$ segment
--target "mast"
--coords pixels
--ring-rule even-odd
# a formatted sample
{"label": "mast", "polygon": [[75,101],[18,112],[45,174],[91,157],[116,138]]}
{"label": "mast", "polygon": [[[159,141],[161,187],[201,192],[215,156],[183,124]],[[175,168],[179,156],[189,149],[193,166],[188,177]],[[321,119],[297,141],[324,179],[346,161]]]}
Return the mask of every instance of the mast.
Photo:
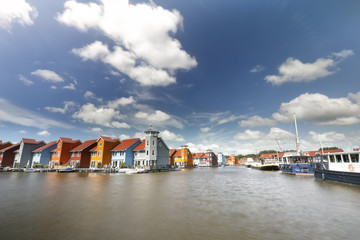
{"label": "mast", "polygon": [[296,152],[299,153],[300,153],[300,146],[298,132],[296,117],[295,112],[293,115],[294,119],[294,122],[296,134]]}

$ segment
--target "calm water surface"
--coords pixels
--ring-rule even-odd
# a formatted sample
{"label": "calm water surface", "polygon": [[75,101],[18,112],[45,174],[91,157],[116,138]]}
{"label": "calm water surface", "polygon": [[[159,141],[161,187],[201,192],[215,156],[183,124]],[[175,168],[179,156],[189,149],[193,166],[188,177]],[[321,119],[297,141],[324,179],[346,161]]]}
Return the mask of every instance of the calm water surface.
{"label": "calm water surface", "polygon": [[0,173],[0,239],[208,239],[360,239],[360,187],[351,186],[320,181],[310,177],[297,177],[285,175],[279,172],[266,172],[240,167],[228,167],[224,168],[202,168],[176,172],[130,175],[121,174],[79,173]]}

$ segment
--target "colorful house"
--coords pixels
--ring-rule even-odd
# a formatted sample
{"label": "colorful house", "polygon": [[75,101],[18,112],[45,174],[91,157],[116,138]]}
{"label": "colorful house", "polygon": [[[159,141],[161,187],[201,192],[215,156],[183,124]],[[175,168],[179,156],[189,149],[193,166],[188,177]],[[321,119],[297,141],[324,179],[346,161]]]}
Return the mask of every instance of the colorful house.
{"label": "colorful house", "polygon": [[126,139],[116,146],[111,150],[111,166],[114,168],[120,168],[124,162],[127,166],[134,166],[134,158],[133,149],[143,142],[139,138],[135,138],[133,139]]}
{"label": "colorful house", "polygon": [[182,145],[180,149],[176,150],[176,152],[174,155],[174,162],[175,166],[180,167],[190,167],[194,165],[193,162],[193,156],[187,145]]}
{"label": "colorful house", "polygon": [[158,136],[159,132],[151,127],[151,128],[143,132],[146,134],[145,139],[139,145],[133,149],[134,158],[134,162],[135,166],[139,168],[150,169],[164,169],[169,168],[169,148],[162,139],[162,138]]}
{"label": "colorful house", "polygon": [[32,155],[33,157],[32,151],[36,149],[45,145],[47,144],[43,141],[37,141],[33,139],[22,138],[19,148],[15,153],[13,167],[23,167],[27,166],[28,167],[32,166]]}
{"label": "colorful house", "polygon": [[206,151],[202,157],[202,161],[201,159],[199,167],[200,166],[204,166],[202,167],[209,166],[217,166],[218,164],[218,159],[216,155],[212,152],[213,151],[209,149],[209,150]]}
{"label": "colorful house", "polygon": [[71,155],[70,150],[81,144],[81,140],[73,140],[70,138],[63,138],[61,136],[57,142],[57,147],[51,151],[52,153],[49,166],[51,168],[56,168],[59,166],[67,165],[69,163]]}
{"label": "colorful house", "polygon": [[218,159],[218,165],[223,165],[224,167],[227,163],[226,162],[226,158],[222,153],[218,153],[217,157]]}
{"label": "colorful house", "polygon": [[175,162],[174,157],[175,159],[174,155],[176,154],[177,150],[178,149],[170,149],[169,156],[169,162],[170,166],[174,166],[175,164]]}
{"label": "colorful house", "polygon": [[70,150],[71,155],[70,160],[70,165],[71,167],[80,168],[89,168],[90,164],[90,150],[96,146],[97,144],[97,139],[93,139],[95,140],[88,140],[78,146],[73,149]]}
{"label": "colorful house", "polygon": [[0,150],[8,147],[12,145],[14,145],[10,142],[2,142],[0,139]]}
{"label": "colorful house", "polygon": [[97,141],[97,145],[93,148],[90,150],[91,154],[90,161],[90,168],[94,169],[97,168],[101,168],[105,166],[110,166],[111,160],[111,151],[114,147],[120,143],[120,139],[113,139],[109,137],[101,136]]}
{"label": "colorful house", "polygon": [[194,166],[200,166],[201,163],[203,159],[204,153],[200,152],[201,153],[197,153],[193,154],[193,162]]}
{"label": "colorful house", "polygon": [[45,145],[32,151],[32,168],[36,165],[40,164],[44,166],[48,166],[51,158],[51,151],[57,147],[57,143],[56,141],[52,141]]}
{"label": "colorful house", "polygon": [[238,165],[239,164],[239,160],[238,159],[235,155],[232,155],[228,157],[227,161],[227,165],[232,166]]}
{"label": "colorful house", "polygon": [[15,154],[15,151],[19,149],[20,145],[20,143],[18,143],[7,147],[0,150],[0,166],[3,167],[13,166]]}

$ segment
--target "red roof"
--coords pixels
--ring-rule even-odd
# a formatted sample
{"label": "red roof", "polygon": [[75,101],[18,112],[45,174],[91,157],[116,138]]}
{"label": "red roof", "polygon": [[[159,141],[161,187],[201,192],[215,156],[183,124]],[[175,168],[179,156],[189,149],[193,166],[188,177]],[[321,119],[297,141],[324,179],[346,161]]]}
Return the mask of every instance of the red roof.
{"label": "red roof", "polygon": [[175,154],[174,153],[174,157],[177,156],[181,156],[181,150],[177,150]]}
{"label": "red roof", "polygon": [[195,153],[193,156],[193,158],[197,158],[195,159],[201,158],[204,153]]}
{"label": "red roof", "polygon": [[6,148],[0,150],[0,152],[4,152],[12,149],[13,148],[14,148],[20,145],[20,143],[15,143],[17,144],[14,144]]}
{"label": "red roof", "polygon": [[136,147],[132,150],[141,150],[145,149],[145,139],[143,139],[141,143],[142,144],[140,144]]}
{"label": "red roof", "polygon": [[177,150],[175,149],[170,149],[169,153],[169,157],[172,157]]}
{"label": "red roof", "polygon": [[47,144],[41,147],[34,150],[32,151],[35,152],[40,152],[47,148],[53,146],[51,145],[56,145],[56,141],[51,141],[53,142],[50,142]]}
{"label": "red roof", "polygon": [[126,139],[122,141],[122,142],[112,149],[112,151],[117,150],[125,150],[131,146],[137,141],[141,139],[138,138],[133,138],[135,139]]}
{"label": "red roof", "polygon": [[58,139],[65,143],[74,143],[79,141],[81,140],[73,140],[70,138],[65,138],[61,137]]}
{"label": "red roof", "polygon": [[[316,150],[318,151],[304,151],[303,154],[304,156],[308,156],[312,157],[316,155],[316,153],[322,154],[322,151],[320,150]],[[332,150],[324,150],[323,153],[325,154],[330,153],[343,152],[343,150],[341,149],[336,149]]]}
{"label": "red roof", "polygon": [[104,141],[109,142],[114,142],[119,140],[117,139],[113,139],[109,137],[101,136],[99,137],[102,138]]}
{"label": "red roof", "polygon": [[70,150],[70,152],[79,151],[81,151],[97,141],[97,139],[93,139],[95,140],[88,140],[78,146],[73,149]]}
{"label": "red roof", "polygon": [[[277,153],[268,153],[266,154],[261,154],[259,158],[262,159],[272,159],[277,158],[278,153],[277,155]],[[283,153],[279,153],[279,155],[278,157],[282,157],[283,155]]]}

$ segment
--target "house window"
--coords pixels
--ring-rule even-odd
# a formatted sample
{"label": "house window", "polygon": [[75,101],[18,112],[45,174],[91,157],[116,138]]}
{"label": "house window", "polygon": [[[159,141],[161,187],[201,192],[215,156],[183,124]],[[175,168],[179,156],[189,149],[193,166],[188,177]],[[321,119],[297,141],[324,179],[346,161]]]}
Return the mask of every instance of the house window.
{"label": "house window", "polygon": [[154,150],[152,150],[152,155],[154,155]]}
{"label": "house window", "polygon": [[95,166],[95,161],[91,161],[91,168],[94,168]]}
{"label": "house window", "polygon": [[124,151],[121,151],[120,154],[120,156],[124,156]]}
{"label": "house window", "polygon": [[80,157],[80,152],[78,152],[77,155],[77,157]]}
{"label": "house window", "polygon": [[92,152],[91,155],[93,157],[97,156],[96,155],[95,152]]}
{"label": "house window", "polygon": [[62,147],[61,146],[61,143],[59,141],[58,148]]}
{"label": "house window", "polygon": [[112,156],[116,156],[118,154],[116,152],[112,152]]}
{"label": "house window", "polygon": [[71,157],[74,157],[75,155],[75,153],[73,153],[72,152]]}
{"label": "house window", "polygon": [[101,161],[97,161],[97,168],[100,168],[101,166]]}
{"label": "house window", "polygon": [[150,155],[148,153],[148,149],[146,152],[146,155]]}
{"label": "house window", "polygon": [[154,139],[152,143],[154,146],[155,142]]}
{"label": "house window", "polygon": [[103,146],[102,145],[102,142],[99,142],[99,147]]}
{"label": "house window", "polygon": [[98,152],[98,156],[101,156],[102,155],[102,151],[100,149]]}
{"label": "house window", "polygon": [[147,145],[149,145],[149,141],[147,139]]}
{"label": "house window", "polygon": [[57,157],[61,156],[60,155],[60,151],[57,152]]}

